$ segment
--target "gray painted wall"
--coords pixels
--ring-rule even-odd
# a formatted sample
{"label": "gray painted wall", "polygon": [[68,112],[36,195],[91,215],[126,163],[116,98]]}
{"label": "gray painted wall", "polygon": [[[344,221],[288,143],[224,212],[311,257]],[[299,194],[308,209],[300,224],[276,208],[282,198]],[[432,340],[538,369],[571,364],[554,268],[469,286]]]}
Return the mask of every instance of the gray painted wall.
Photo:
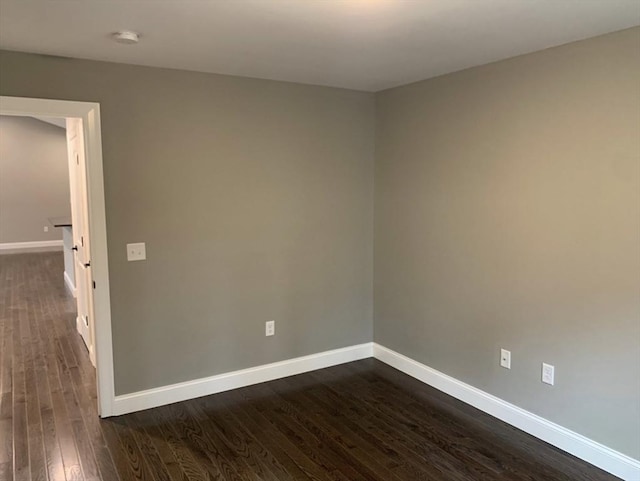
{"label": "gray painted wall", "polygon": [[[94,101],[101,104],[105,189],[116,385],[117,395],[370,341],[372,337],[372,273],[374,97],[368,93],[279,82],[4,52],[0,53],[1,95]],[[127,242],[146,242],[147,261],[127,263]],[[264,323],[276,319],[276,337],[264,337]]]}
{"label": "gray painted wall", "polygon": [[[47,219],[50,217],[70,215],[69,179],[65,130],[29,117],[0,116],[0,243],[58,240],[62,240],[62,231],[50,225]],[[49,227],[49,232],[44,232],[44,226]]]}
{"label": "gray painted wall", "polygon": [[[640,28],[636,28],[378,93],[375,187],[375,340],[383,345],[633,457],[640,458]],[[542,361],[556,366],[556,383],[553,388],[540,382]],[[512,350],[512,370],[499,367],[499,348]]]}
{"label": "gray painted wall", "polygon": [[[0,52],[1,94],[101,102],[117,390],[120,394],[372,340],[378,342],[639,459],[640,339],[640,217],[638,28],[473,69],[378,94],[374,128],[374,95],[353,91],[5,52]],[[126,263],[124,244],[147,241],[147,262]],[[556,386],[552,388],[539,382],[541,361],[556,364]],[[508,372],[497,365],[500,346],[513,350],[513,369]],[[277,319],[277,336],[264,339],[264,320]],[[373,233],[374,130],[376,142],[375,237]],[[375,319],[372,324],[372,268],[375,264]]]}

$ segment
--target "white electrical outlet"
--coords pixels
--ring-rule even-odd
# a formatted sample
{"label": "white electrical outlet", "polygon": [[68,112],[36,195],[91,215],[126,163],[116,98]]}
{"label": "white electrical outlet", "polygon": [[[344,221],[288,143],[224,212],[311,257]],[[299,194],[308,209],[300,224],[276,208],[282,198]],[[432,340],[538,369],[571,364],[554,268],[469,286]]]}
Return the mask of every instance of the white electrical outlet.
{"label": "white electrical outlet", "polygon": [[271,321],[267,321],[265,324],[265,336],[273,336],[275,333],[275,322],[276,321],[272,320]]}
{"label": "white electrical outlet", "polygon": [[127,261],[138,261],[146,259],[146,248],[145,243],[132,243],[127,245]]}
{"label": "white electrical outlet", "polygon": [[555,369],[553,365],[542,363],[542,382],[550,385],[554,385],[554,371]]}
{"label": "white electrical outlet", "polygon": [[44,226],[44,232],[48,232],[49,231],[49,227],[48,226]]}
{"label": "white electrical outlet", "polygon": [[500,365],[505,368],[507,369],[511,369],[511,352],[505,349],[501,349],[500,361]]}

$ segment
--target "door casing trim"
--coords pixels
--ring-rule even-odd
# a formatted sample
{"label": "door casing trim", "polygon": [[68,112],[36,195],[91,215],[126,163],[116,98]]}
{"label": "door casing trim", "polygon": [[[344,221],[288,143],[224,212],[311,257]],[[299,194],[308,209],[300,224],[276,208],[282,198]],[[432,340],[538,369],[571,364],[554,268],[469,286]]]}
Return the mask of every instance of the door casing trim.
{"label": "door casing trim", "polygon": [[104,186],[100,115],[100,103],[35,98],[0,96],[0,114],[5,115],[65,118],[82,118],[86,155],[87,198],[89,215],[90,253],[93,279],[96,287],[90,290],[93,298],[93,316],[95,328],[94,344],[96,361],[98,412],[101,417],[112,416],[114,400],[114,372],[109,280]]}

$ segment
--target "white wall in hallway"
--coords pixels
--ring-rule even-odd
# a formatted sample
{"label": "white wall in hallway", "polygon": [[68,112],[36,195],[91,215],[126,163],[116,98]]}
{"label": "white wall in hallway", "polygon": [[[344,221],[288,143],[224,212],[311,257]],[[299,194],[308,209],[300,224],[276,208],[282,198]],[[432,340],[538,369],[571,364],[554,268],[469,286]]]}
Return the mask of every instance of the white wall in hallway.
{"label": "white wall in hallway", "polygon": [[33,118],[25,117],[0,116],[0,245],[30,242],[57,241],[62,239],[62,230],[49,225],[48,217],[66,216],[70,215],[70,202],[68,168],[65,130]]}

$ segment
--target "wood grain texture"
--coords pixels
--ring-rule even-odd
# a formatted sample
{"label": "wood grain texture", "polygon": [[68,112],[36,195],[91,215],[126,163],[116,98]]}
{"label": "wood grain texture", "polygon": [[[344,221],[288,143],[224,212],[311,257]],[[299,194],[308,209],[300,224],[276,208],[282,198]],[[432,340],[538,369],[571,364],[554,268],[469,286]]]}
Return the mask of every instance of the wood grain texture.
{"label": "wood grain texture", "polygon": [[85,347],[75,328],[74,299],[64,290],[62,253],[0,255],[0,480],[67,481],[75,480],[102,481],[133,480],[166,481],[248,480],[377,481],[494,481],[608,481],[616,478],[372,359],[360,361],[102,421],[97,417],[95,374]]}

